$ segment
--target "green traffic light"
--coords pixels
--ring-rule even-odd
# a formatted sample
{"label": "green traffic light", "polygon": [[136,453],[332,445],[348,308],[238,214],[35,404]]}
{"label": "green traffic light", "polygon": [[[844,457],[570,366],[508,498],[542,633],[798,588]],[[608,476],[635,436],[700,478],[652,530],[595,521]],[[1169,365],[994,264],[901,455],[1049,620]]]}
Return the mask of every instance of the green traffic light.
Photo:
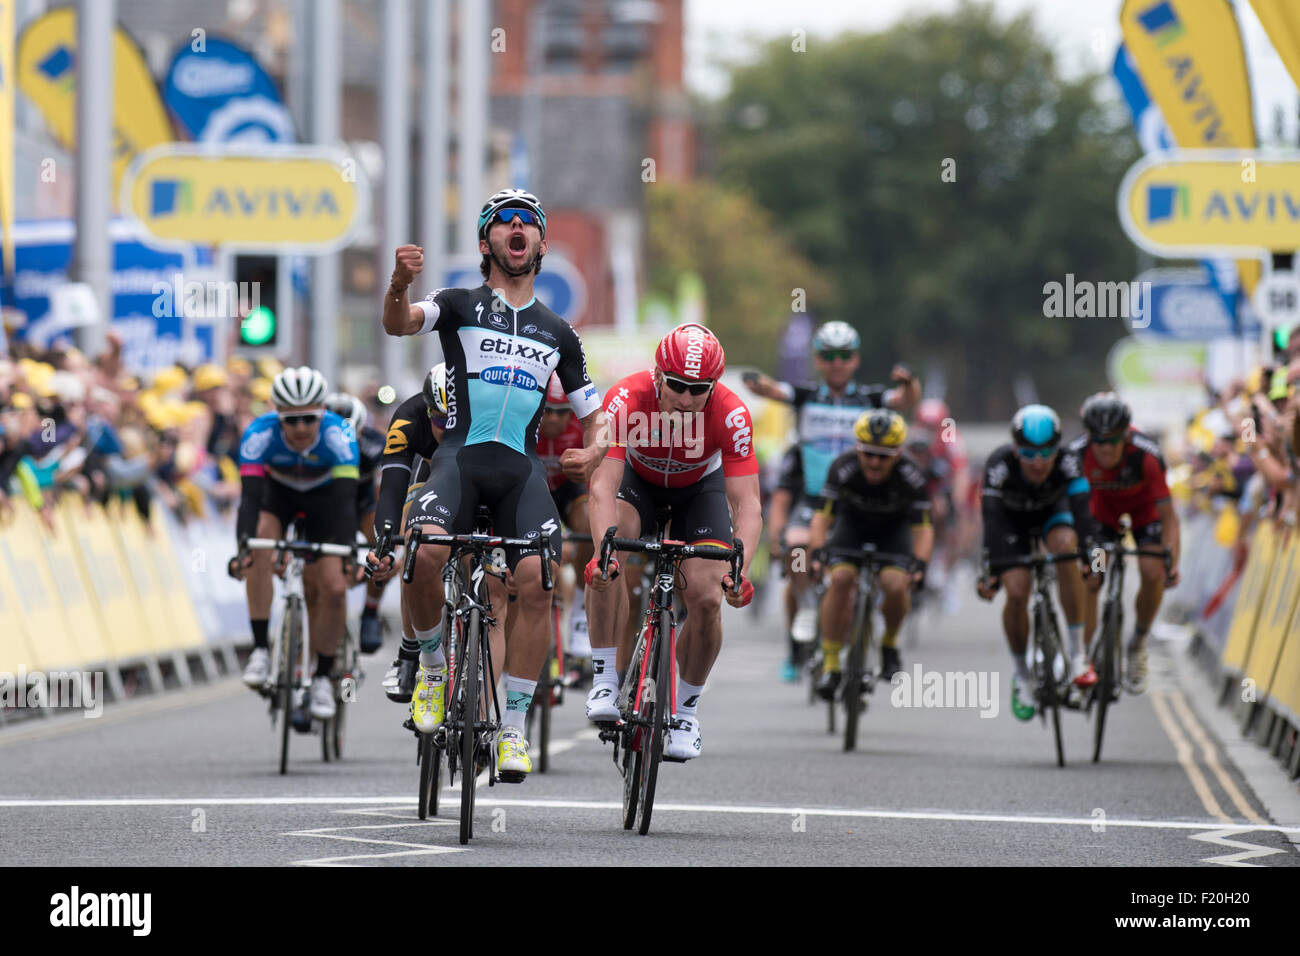
{"label": "green traffic light", "polygon": [[241,321],[241,338],[244,343],[251,345],[262,345],[267,343],[275,336],[276,326],[276,318],[273,312],[265,306],[259,306],[254,309]]}

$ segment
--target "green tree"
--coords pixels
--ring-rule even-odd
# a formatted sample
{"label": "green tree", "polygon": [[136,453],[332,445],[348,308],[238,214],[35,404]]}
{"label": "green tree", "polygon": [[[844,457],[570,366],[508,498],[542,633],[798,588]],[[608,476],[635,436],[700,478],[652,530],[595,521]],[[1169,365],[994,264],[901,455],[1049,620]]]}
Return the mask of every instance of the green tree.
{"label": "green tree", "polygon": [[864,335],[864,375],[881,375],[896,358],[923,367],[939,360],[947,372],[949,401],[960,416],[1006,416],[1014,406],[1011,383],[1021,372],[1031,373],[1044,399],[1072,412],[1080,395],[1104,385],[1104,354],[1125,331],[1120,320],[1044,318],[1044,285],[1074,273],[1076,280],[1125,281],[1133,278],[1134,257],[1114,212],[1118,183],[1139,152],[1123,113],[1098,97],[1099,74],[1066,81],[1029,16],[999,21],[990,5],[966,2],[952,15],[907,20],[882,33],[810,41],[802,54],[783,39],[763,47],[757,60],[736,69],[715,131],[721,181],[748,191],[782,223],[794,246],[831,277],[829,297],[810,302],[820,318],[844,318]]}
{"label": "green tree", "polygon": [[704,283],[707,322],[726,346],[729,365],[770,365],[772,344],[780,335],[797,303],[798,290],[804,290],[804,300],[829,295],[830,287],[823,273],[790,247],[770,215],[743,192],[705,181],[654,184],[647,192],[648,291],[670,298],[675,297],[682,274],[697,273]]}

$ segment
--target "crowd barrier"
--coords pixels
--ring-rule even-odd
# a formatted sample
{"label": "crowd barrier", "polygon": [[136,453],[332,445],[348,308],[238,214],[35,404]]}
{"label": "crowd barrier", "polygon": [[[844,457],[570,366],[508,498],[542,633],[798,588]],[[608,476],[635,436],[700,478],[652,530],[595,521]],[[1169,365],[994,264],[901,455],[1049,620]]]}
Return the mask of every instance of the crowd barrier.
{"label": "crowd barrier", "polygon": [[[1182,518],[1183,583],[1168,594],[1167,603],[1192,623],[1203,659],[1210,658],[1220,686],[1219,705],[1231,708],[1244,736],[1250,736],[1280,762],[1292,779],[1300,776],[1300,573],[1300,538],[1290,526],[1267,519],[1257,520],[1251,535],[1246,560],[1234,584],[1232,555],[1228,525],[1236,514],[1193,512]],[[1228,597],[1208,616],[1206,606],[1227,593]]]}

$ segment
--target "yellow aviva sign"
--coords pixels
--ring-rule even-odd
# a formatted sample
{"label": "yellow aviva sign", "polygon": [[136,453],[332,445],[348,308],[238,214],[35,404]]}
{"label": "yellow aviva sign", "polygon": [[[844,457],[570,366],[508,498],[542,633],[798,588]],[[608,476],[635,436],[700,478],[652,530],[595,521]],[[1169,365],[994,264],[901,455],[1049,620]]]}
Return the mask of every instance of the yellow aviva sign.
{"label": "yellow aviva sign", "polygon": [[1153,153],[1138,161],[1126,174],[1119,191],[1119,214],[1125,230],[1134,243],[1157,256],[1178,257],[1265,255],[1274,252],[1290,253],[1300,248],[1300,152],[1276,152],[1183,150]]}
{"label": "yellow aviva sign", "polygon": [[122,186],[122,205],[159,244],[202,243],[255,251],[318,254],[336,250],[346,244],[355,228],[367,214],[365,189],[357,162],[345,152],[323,147],[227,147],[204,144],[173,144],[144,153],[128,170]]}

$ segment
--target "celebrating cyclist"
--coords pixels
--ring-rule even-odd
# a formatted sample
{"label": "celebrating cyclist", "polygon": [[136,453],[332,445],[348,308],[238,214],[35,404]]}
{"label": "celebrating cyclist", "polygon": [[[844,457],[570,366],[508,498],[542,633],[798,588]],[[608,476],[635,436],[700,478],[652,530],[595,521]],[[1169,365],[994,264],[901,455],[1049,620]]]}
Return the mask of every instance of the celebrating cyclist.
{"label": "celebrating cyclist", "polygon": [[[484,284],[476,289],[438,289],[411,306],[406,290],[423,268],[423,250],[411,244],[397,248],[395,270],[384,301],[383,326],[390,335],[439,334],[446,364],[447,416],[445,433],[431,461],[430,475],[407,520],[425,534],[472,532],[478,505],[488,506],[496,534],[507,537],[547,535],[553,555],[561,555],[560,524],[535,444],[547,383],[555,372],[584,428],[584,444],[592,445],[602,416],[599,391],[588,377],[584,352],[577,333],[560,317],[535,299],[532,285],[546,251],[546,217],[537,197],[521,189],[504,189],[491,196],[479,212],[478,235]],[[543,590],[539,549],[511,550],[506,558],[519,594],[521,622],[507,649],[504,682],[506,709],[498,739],[498,767],[503,778],[520,779],[532,769],[523,732],[526,715],[546,656],[551,595]],[[423,648],[441,644],[442,569],[450,552],[446,546],[419,550],[414,577],[423,601],[410,600],[411,623]],[[492,632],[492,647],[503,647],[502,612]],[[572,466],[575,480],[588,477],[579,466]],[[581,454],[570,448],[565,464]]]}
{"label": "celebrating cyclist", "polygon": [[[1051,408],[1035,403],[1019,409],[1011,424],[1012,444],[1000,446],[987,458],[982,489],[984,545],[992,564],[1030,554],[1040,538],[1051,555],[1078,554],[1079,546],[1075,528],[1089,528],[1087,479],[1080,475],[1075,457],[1061,454],[1059,418]],[[1030,667],[1025,657],[1029,630],[1028,607],[1032,578],[1027,567],[1010,567],[977,582],[978,594],[990,601],[999,586],[1005,586],[1006,596],[1002,619],[1014,666],[1011,701],[1013,716],[1022,721],[1031,719],[1035,712],[1034,704],[1021,698],[1025,688],[1032,686]],[[1083,583],[1078,562],[1064,562],[1058,565],[1059,598],[1068,624],[1068,651],[1076,678],[1082,676],[1079,670],[1083,624]]]}
{"label": "celebrating cyclist", "polygon": [[[298,535],[315,543],[353,544],[357,527],[357,486],[359,451],[350,427],[340,416],[323,408],[328,386],[320,372],[305,366],[282,370],[273,381],[270,396],[275,409],[258,417],[247,427],[240,442],[239,463],[242,487],[237,522],[238,541],[252,537],[279,539],[285,527],[299,515]],[[311,645],[317,660],[309,695],[309,708],[313,717],[330,720],[336,713],[334,693],[329,677],[342,640],[345,623],[347,585],[341,558],[323,555],[305,566],[303,577]],[[243,674],[243,683],[258,689],[270,678],[268,627],[273,591],[271,551],[257,550],[243,555],[237,569],[245,580],[254,647]]]}
{"label": "celebrating cyclist", "polygon": [[[367,424],[368,413],[364,404],[359,398],[346,393],[334,393],[326,399],[326,408],[348,422],[357,441],[360,454],[357,511],[361,531],[371,545],[375,544],[374,521],[379,464],[385,447],[385,434]],[[359,645],[361,653],[374,654],[382,645],[382,632],[378,612],[385,581],[369,581],[359,629]]]}
{"label": "celebrating cyclist", "polygon": [[[757,542],[762,529],[760,494],[750,412],[738,396],[718,381],[726,365],[720,341],[705,326],[687,322],[671,330],[656,347],[655,368],[626,376],[608,392],[605,409],[613,439],[606,457],[591,477],[588,504],[591,526],[597,533],[616,525],[619,538],[634,538],[655,533],[657,509],[671,508],[670,535],[688,543],[732,547],[733,537],[742,542]],[[721,647],[721,597],[734,607],[747,606],[754,593],[746,574],[754,551],[747,548],[737,594],[729,573],[719,575],[716,565],[703,558],[686,559],[681,565],[686,616],[678,641],[679,678],[677,694],[679,727],[668,730],[664,753],[677,760],[698,757],[703,747],[698,716],[699,697]],[[621,674],[633,651],[625,641],[616,648],[616,636],[625,634],[629,605],[626,587],[612,584],[619,565],[612,563],[610,579],[601,578],[594,556],[587,568],[594,682],[587,700],[587,717],[594,722],[619,720],[617,698]]]}
{"label": "celebrating cyclist", "polygon": [[[855,550],[872,543],[879,552],[914,556],[921,568],[913,573],[898,567],[886,567],[879,573],[885,629],[881,642],[881,678],[888,681],[902,668],[896,637],[910,606],[911,589],[921,583],[933,546],[933,529],[929,521],[930,502],[925,475],[911,459],[902,454],[907,428],[900,413],[889,409],[877,409],[862,413],[854,425],[855,449],[839,456],[830,466],[810,530],[810,544],[814,556],[813,573],[820,573],[825,548]],[[830,559],[830,583],[822,603],[822,632],[823,672],[816,689],[823,699],[832,700],[841,680],[840,653],[851,625],[858,586],[857,567],[841,557]]]}
{"label": "celebrating cyclist", "polygon": [[816,611],[809,602],[813,596],[805,562],[793,561],[794,549],[807,547],[813,502],[819,497],[831,463],[854,446],[854,424],[865,409],[883,406],[905,411],[921,399],[920,383],[905,366],[896,365],[890,375],[896,386],[886,391],[876,386],[864,386],[852,380],[860,365],[858,332],[845,321],[830,321],[821,326],[813,337],[814,364],[821,383],[813,386],[792,385],[755,373],[745,374],[745,384],[757,395],[792,405],[796,415],[803,485],[801,498],[790,503],[788,522],[769,528],[769,537],[775,542],[782,540],[791,556],[785,604],[791,654],[783,666],[783,679],[794,680],[797,675],[798,637],[810,640]]}
{"label": "celebrating cyclist", "polygon": [[[1086,432],[1067,447],[1081,460],[1082,473],[1090,487],[1090,508],[1096,532],[1104,542],[1117,542],[1122,536],[1119,519],[1128,513],[1137,548],[1151,551],[1168,548],[1173,562],[1167,575],[1163,559],[1150,555],[1139,556],[1140,586],[1136,597],[1135,629],[1126,649],[1125,685],[1131,694],[1145,691],[1147,672],[1145,639],[1159,609],[1165,588],[1177,586],[1181,527],[1168,490],[1164,460],[1155,441],[1131,426],[1131,409],[1115,393],[1105,392],[1088,397],[1080,412]],[[1090,576],[1085,608],[1086,640],[1090,641],[1096,622],[1100,576]],[[1088,661],[1093,683],[1096,674]]]}

